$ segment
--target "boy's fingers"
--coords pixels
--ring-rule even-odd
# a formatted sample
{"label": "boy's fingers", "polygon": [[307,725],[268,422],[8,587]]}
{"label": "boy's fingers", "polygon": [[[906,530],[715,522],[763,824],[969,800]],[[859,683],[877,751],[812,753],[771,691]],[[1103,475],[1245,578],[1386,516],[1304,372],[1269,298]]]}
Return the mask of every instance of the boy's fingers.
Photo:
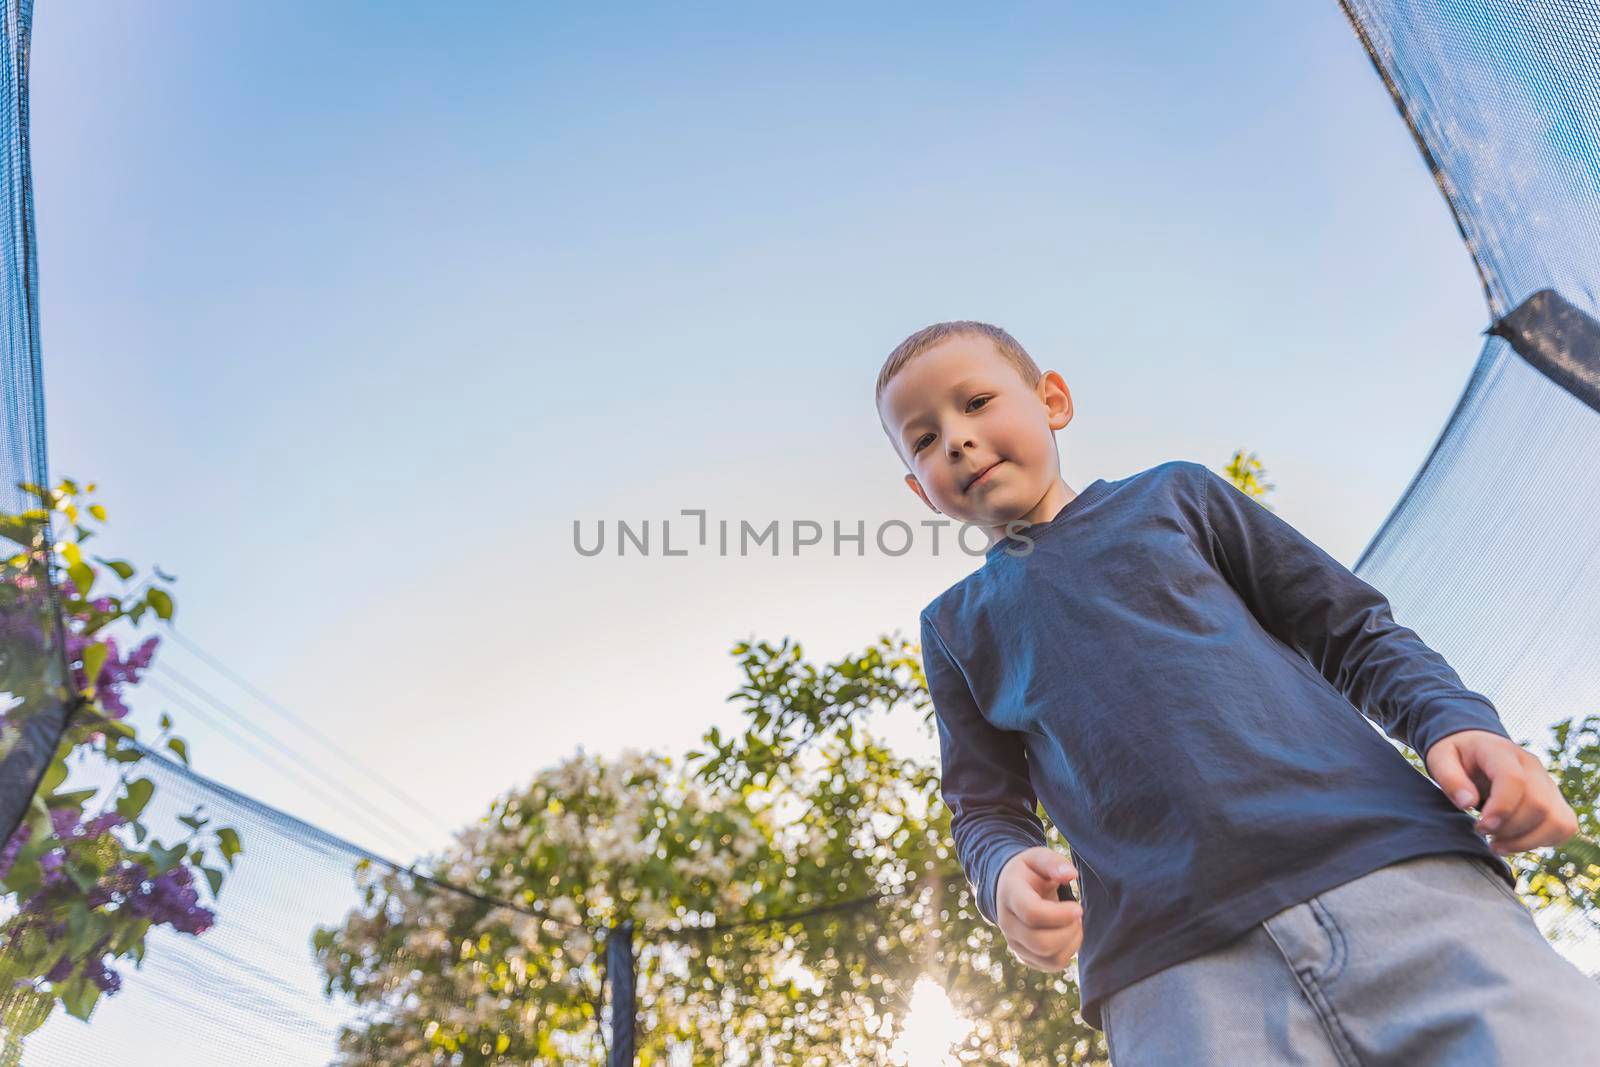
{"label": "boy's fingers", "polygon": [[1480,768],[1490,780],[1489,796],[1481,807],[1481,815],[1478,826],[1482,832],[1491,833],[1498,831],[1501,825],[1522,802],[1526,787],[1522,764],[1514,748],[1507,746],[1494,746],[1486,753],[1480,755]]}
{"label": "boy's fingers", "polygon": [[1035,888],[1040,890],[1053,886],[1056,882],[1076,877],[1077,872],[1065,858],[1048,849],[1040,848],[1023,854],[1024,868],[1032,875]]}
{"label": "boy's fingers", "polygon": [[1065,968],[1029,949],[1014,942],[1008,942],[1013,953],[1025,964],[1033,969],[1048,972],[1056,972]]}
{"label": "boy's fingers", "polygon": [[1055,900],[1053,893],[1050,898],[1024,896],[1021,900],[1013,900],[1008,907],[1019,924],[1030,930],[1051,930],[1068,926],[1081,920],[1082,914],[1082,905],[1076,902]]}
{"label": "boy's fingers", "polygon": [[1509,843],[1522,838],[1548,832],[1554,827],[1553,812],[1536,795],[1535,791],[1529,790],[1524,793],[1524,800],[1518,808],[1502,820],[1499,830],[1493,834],[1495,843]]}
{"label": "boy's fingers", "polygon": [[1439,786],[1458,808],[1465,810],[1476,805],[1479,799],[1478,791],[1463,765],[1455,745],[1446,738],[1435,744],[1429,754],[1431,758],[1428,769]]}
{"label": "boy's fingers", "polygon": [[1523,851],[1550,843],[1554,835],[1554,824],[1552,820],[1545,820],[1529,831],[1510,838],[1503,835],[1495,835],[1491,842],[1491,849],[1501,856]]}

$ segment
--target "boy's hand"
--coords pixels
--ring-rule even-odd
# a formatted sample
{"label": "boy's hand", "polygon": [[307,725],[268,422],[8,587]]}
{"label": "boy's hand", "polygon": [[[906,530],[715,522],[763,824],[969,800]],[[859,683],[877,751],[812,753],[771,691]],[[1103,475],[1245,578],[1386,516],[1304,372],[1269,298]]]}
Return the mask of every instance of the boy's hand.
{"label": "boy's hand", "polygon": [[1480,807],[1477,829],[1490,838],[1492,850],[1502,856],[1541,846],[1563,843],[1578,831],[1577,816],[1539,760],[1516,743],[1488,730],[1465,730],[1450,734],[1433,744],[1423,758],[1429,773],[1459,808]]}
{"label": "boy's hand", "polygon": [[1081,945],[1083,936],[1081,903],[1058,900],[1057,886],[1075,880],[1079,874],[1064,857],[1047,847],[1037,846],[1025,850],[1010,859],[1002,869],[996,889],[996,907],[998,924],[1014,954],[1025,964],[1040,971],[1057,972],[1064,970]]}

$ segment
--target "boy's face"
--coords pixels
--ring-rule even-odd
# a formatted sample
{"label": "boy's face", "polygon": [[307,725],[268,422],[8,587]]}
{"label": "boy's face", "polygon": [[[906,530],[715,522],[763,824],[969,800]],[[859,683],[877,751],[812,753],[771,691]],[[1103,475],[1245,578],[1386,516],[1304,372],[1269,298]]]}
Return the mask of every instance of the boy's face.
{"label": "boy's face", "polygon": [[1016,518],[1029,523],[1046,520],[1059,508],[1059,458],[1053,432],[1066,426],[1073,414],[1070,393],[1058,372],[1048,371],[1035,388],[1026,385],[1015,368],[1001,356],[987,337],[956,335],[916,356],[886,386],[880,401],[880,414],[910,472],[905,481],[932,508],[962,522],[1000,528]]}

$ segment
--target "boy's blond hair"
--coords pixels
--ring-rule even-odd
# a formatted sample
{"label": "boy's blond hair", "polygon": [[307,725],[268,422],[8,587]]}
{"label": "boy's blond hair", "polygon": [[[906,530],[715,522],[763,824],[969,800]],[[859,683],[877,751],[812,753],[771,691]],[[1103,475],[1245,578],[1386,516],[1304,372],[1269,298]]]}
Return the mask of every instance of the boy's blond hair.
{"label": "boy's blond hair", "polygon": [[884,390],[891,379],[912,359],[950,337],[962,334],[989,338],[1001,356],[1013,365],[1024,382],[1031,388],[1043,377],[1042,371],[1020,343],[1005,330],[992,324],[969,320],[956,320],[933,324],[916,331],[900,343],[890,354],[880,370],[876,383],[875,403],[880,402]]}

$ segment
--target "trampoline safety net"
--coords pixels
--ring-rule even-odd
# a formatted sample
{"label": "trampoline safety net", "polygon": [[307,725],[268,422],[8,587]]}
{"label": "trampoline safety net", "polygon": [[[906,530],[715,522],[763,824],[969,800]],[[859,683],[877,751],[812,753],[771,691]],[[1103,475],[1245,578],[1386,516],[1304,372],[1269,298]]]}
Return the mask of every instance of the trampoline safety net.
{"label": "trampoline safety net", "polygon": [[[460,831],[449,853],[405,865],[384,859],[196,774],[183,750],[136,739],[88,681],[137,673],[154,646],[119,651],[95,639],[100,623],[128,605],[88,596],[89,571],[56,543],[79,486],[52,487],[47,468],[28,125],[29,1],[6,0],[0,66],[3,181],[0,455],[4,558],[0,605],[0,1064],[181,1063],[344,1064],[907,1063],[906,1018],[940,1019],[929,989],[968,1020],[953,1053],[961,1063],[1103,1063],[1104,1044],[1077,1016],[1074,977],[1025,970],[977,915],[936,810],[901,810],[891,757],[859,738],[832,756],[839,806],[800,814],[781,841],[742,802],[684,786],[656,758],[634,754],[606,764],[579,755],[496,802],[486,820]],[[1596,4],[1345,0],[1341,6],[1453,213],[1486,295],[1485,342],[1450,420],[1355,567],[1470,683],[1494,701],[1513,736],[1578,768],[1600,766],[1600,303],[1600,8]],[[1523,870],[1546,936],[1600,981],[1600,862],[1566,855]],[[895,854],[916,859],[893,880],[848,857],[877,831],[861,822],[844,843],[829,828],[850,823],[844,797],[896,812]],[[810,879],[778,912],[745,906],[728,872],[756,865],[766,892]],[[684,883],[671,899],[641,892],[617,871],[671,866]]]}

